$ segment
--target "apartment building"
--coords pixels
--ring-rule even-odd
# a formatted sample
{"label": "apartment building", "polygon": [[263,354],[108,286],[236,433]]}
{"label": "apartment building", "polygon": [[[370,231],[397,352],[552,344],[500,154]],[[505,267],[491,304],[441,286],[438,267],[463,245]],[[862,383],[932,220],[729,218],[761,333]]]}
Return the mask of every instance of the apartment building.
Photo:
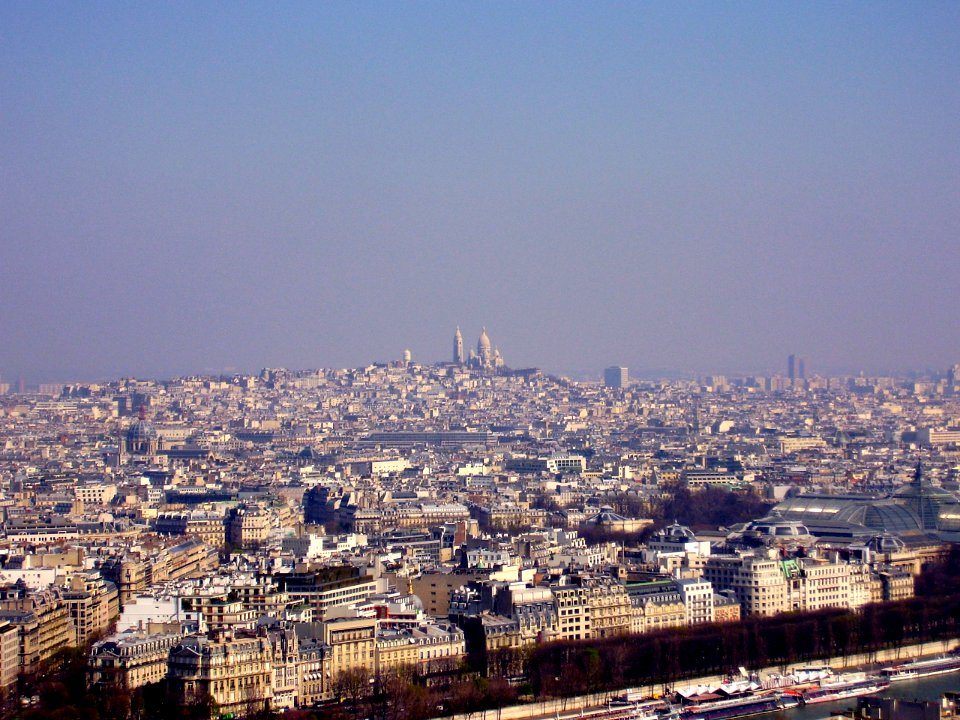
{"label": "apartment building", "polygon": [[302,565],[289,572],[276,573],[272,576],[277,585],[278,591],[287,593],[291,602],[308,604],[312,609],[316,620],[322,619],[329,608],[361,602],[380,590],[385,589],[385,583],[381,583],[373,577],[362,575],[360,569],[349,565],[312,567],[308,565]]}
{"label": "apartment building", "polygon": [[18,626],[6,620],[0,620],[0,701],[4,700],[15,691],[20,670],[20,636]]}
{"label": "apartment building", "polygon": [[119,616],[119,592],[113,583],[103,579],[97,571],[73,574],[68,580],[67,585],[62,594],[63,599],[67,606],[73,623],[74,633],[73,644],[81,648],[94,639],[105,635]]}
{"label": "apartment building", "polygon": [[715,590],[734,590],[744,615],[772,616],[789,609],[788,600],[788,589],[786,579],[781,569],[779,560],[760,555],[746,554],[742,555],[713,555],[706,559],[703,570],[703,578],[711,583]]}
{"label": "apartment building", "polygon": [[181,636],[175,633],[149,634],[144,635],[128,632],[115,635],[94,644],[91,650],[88,662],[88,680],[91,685],[98,685],[107,689],[112,688],[135,689],[151,683],[159,682],[167,676],[169,651],[180,642]]}
{"label": "apartment building", "polygon": [[227,630],[214,636],[193,635],[182,638],[169,652],[167,677],[173,702],[180,707],[210,699],[216,704],[222,714],[231,713],[243,715],[271,706],[273,695],[273,648],[266,636],[248,636]]}
{"label": "apartment building", "polygon": [[710,582],[696,579],[679,579],[675,582],[686,609],[686,624],[712,623],[715,619],[714,606],[714,589]]}
{"label": "apartment building", "polygon": [[117,494],[117,486],[113,484],[94,483],[96,484],[85,484],[76,486],[75,491],[76,500],[86,505],[101,506],[109,504]]}
{"label": "apartment building", "polygon": [[252,630],[255,626],[259,614],[256,610],[246,608],[241,600],[230,591],[224,588],[200,588],[193,588],[191,592],[180,598],[181,616],[184,621],[201,632],[215,632],[230,629],[245,629]]}
{"label": "apartment building", "polygon": [[335,683],[337,678],[351,671],[360,671],[369,673],[372,678],[376,663],[376,636],[377,620],[373,618],[338,618],[322,623],[322,640],[329,649],[329,659],[328,666],[331,676]]}
{"label": "apartment building", "polygon": [[75,634],[68,606],[64,601],[60,590],[55,588],[38,591],[30,591],[20,583],[0,589],[0,621],[5,620],[18,627],[19,637],[19,663],[23,672],[30,673],[38,669],[43,661],[47,660],[60,650],[74,644]]}
{"label": "apartment building", "polygon": [[224,544],[226,537],[223,514],[196,511],[194,512],[168,512],[160,513],[154,522],[154,530],[161,535],[184,536],[193,536],[210,547],[219,548]]}
{"label": "apartment building", "polygon": [[268,512],[262,508],[242,506],[230,509],[224,520],[226,543],[234,548],[251,549],[257,549],[267,538],[272,526],[271,518]]}
{"label": "apartment building", "polygon": [[680,593],[672,579],[656,579],[647,581],[628,583],[626,588],[633,609],[631,619],[631,633],[652,632],[686,624],[687,610]]}
{"label": "apartment building", "polygon": [[851,604],[851,579],[850,566],[846,563],[836,563],[814,558],[798,558],[781,562],[783,572],[787,580],[788,596],[787,602],[790,609],[811,612],[830,607],[849,608]]}
{"label": "apartment building", "polygon": [[298,635],[298,682],[299,702],[301,706],[309,706],[319,702],[329,696],[329,688],[328,653],[322,639],[300,631],[306,626],[299,625],[295,627]]}

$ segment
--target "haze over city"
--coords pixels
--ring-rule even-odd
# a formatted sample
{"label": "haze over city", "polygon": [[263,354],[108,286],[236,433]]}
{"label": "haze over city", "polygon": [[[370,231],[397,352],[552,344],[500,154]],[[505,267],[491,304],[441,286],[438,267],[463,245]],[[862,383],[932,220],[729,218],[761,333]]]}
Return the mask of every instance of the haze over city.
{"label": "haze over city", "polygon": [[612,364],[629,365],[632,373],[783,372],[786,355],[799,352],[815,373],[946,368],[960,360],[960,336],[954,306],[960,283],[960,5],[953,3],[732,4],[486,3],[163,4],[158,6],[32,2],[0,4],[0,305],[0,380],[65,381],[134,375],[155,377],[267,367],[345,367],[396,359],[408,347],[417,361],[447,360],[456,325],[472,345],[484,326],[510,366],[589,376]]}

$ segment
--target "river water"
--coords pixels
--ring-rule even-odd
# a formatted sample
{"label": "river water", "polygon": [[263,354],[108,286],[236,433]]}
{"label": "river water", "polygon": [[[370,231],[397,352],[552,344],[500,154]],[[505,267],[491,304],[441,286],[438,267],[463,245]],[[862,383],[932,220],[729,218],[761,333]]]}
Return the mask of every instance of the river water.
{"label": "river water", "polygon": [[[942,675],[895,683],[878,695],[913,700],[938,700],[948,691],[960,691],[960,671]],[[841,701],[804,706],[784,711],[754,716],[761,720],[823,720],[848,708],[856,707],[857,698],[849,698]]]}

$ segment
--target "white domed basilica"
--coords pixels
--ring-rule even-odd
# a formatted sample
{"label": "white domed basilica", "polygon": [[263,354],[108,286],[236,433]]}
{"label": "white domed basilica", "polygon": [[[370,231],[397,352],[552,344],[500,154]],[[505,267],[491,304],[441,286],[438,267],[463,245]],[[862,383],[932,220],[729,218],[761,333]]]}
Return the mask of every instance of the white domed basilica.
{"label": "white domed basilica", "polygon": [[464,348],[462,334],[458,326],[454,337],[453,352],[453,363],[459,365],[481,370],[494,370],[504,367],[503,359],[498,349],[493,347],[484,327],[478,339],[475,351],[471,350],[468,356],[464,356]]}

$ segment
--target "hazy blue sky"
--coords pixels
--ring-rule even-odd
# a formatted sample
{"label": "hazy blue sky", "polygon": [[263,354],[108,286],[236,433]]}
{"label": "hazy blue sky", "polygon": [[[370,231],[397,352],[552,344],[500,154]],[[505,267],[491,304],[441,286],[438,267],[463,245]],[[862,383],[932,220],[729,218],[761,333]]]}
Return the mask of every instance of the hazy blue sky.
{"label": "hazy blue sky", "polygon": [[960,2],[482,2],[214,3],[42,2],[0,2],[0,370],[3,379],[66,380],[285,367],[342,367],[398,358],[407,346],[420,361],[447,360],[456,324],[472,346],[483,324],[509,364],[584,375],[614,363],[645,370],[784,371],[787,353],[802,353],[813,371],[946,367],[960,359]]}

